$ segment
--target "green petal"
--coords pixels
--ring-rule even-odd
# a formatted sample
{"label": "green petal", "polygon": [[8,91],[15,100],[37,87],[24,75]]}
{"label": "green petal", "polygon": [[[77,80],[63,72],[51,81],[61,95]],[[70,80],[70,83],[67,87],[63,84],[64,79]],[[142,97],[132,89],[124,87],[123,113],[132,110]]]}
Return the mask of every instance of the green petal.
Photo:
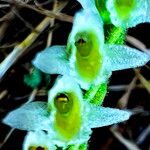
{"label": "green petal", "polygon": [[69,63],[67,58],[66,47],[64,46],[53,46],[49,48],[47,48],[44,50],[38,53],[34,60],[32,62],[34,66],[43,72],[50,74],[69,74],[69,66],[68,62]]}
{"label": "green petal", "polygon": [[23,146],[23,150],[35,150],[39,149],[46,150],[56,150],[56,146],[54,145],[52,140],[50,136],[51,135],[49,135],[42,131],[37,131],[39,132],[28,132],[24,140]]}
{"label": "green petal", "polygon": [[130,112],[117,109],[111,108],[100,107],[92,105],[90,109],[92,110],[89,115],[89,119],[88,123],[91,128],[94,128],[106,126],[118,123],[123,121],[128,120],[131,114]]}
{"label": "green petal", "polygon": [[106,45],[106,51],[108,52],[106,52],[109,58],[110,64],[110,69],[113,71],[126,69],[131,68],[139,67],[144,65],[150,60],[150,56],[147,54],[136,49],[128,47],[129,46],[115,45]]}
{"label": "green petal", "polygon": [[48,118],[49,112],[47,110],[47,103],[45,102],[32,102],[27,104],[26,104],[19,108],[7,114],[7,116],[3,119],[3,123],[4,123],[14,128],[16,128],[22,130],[42,130],[40,129],[46,130],[50,124],[48,122]]}

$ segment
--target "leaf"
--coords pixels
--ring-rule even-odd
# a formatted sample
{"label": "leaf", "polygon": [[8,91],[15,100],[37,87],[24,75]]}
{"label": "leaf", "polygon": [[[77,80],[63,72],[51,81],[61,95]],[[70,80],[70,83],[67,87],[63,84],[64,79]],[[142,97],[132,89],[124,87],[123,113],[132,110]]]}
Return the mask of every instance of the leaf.
{"label": "leaf", "polygon": [[35,67],[39,69],[43,72],[50,74],[69,74],[69,62],[67,57],[66,48],[65,46],[51,46],[53,47],[47,48],[44,50],[38,53],[34,60],[32,62]]}
{"label": "leaf", "polygon": [[27,104],[26,104],[19,108],[15,110],[10,112],[3,120],[3,123],[8,125],[14,128],[16,128],[22,130],[46,130],[50,124],[48,122],[48,118],[49,112],[47,110],[47,103],[45,102],[32,102]]}
{"label": "leaf", "polygon": [[126,69],[131,68],[139,67],[144,65],[150,60],[150,56],[147,54],[143,52],[139,51],[136,49],[125,46],[119,45],[106,45],[106,49],[108,57],[109,57],[110,65],[110,69],[113,71]]}
{"label": "leaf", "polygon": [[117,109],[112,108],[108,108],[102,107],[91,105],[91,106],[90,110],[91,110],[89,116],[89,126],[92,128],[94,128],[106,126],[121,122],[129,119],[129,118],[131,114],[130,112]]}

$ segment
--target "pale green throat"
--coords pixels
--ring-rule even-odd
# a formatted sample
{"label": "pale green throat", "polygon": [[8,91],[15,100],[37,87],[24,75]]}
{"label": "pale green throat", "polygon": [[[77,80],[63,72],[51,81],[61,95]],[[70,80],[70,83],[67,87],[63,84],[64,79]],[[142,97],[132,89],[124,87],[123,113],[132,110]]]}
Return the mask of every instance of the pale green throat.
{"label": "pale green throat", "polygon": [[133,10],[135,9],[136,5],[136,0],[114,0],[114,4],[119,17],[121,18],[119,19],[125,20],[129,19],[130,16]]}
{"label": "pale green throat", "polygon": [[59,130],[59,133],[64,139],[69,140],[73,137],[79,132],[81,125],[81,118],[80,105],[78,97],[73,93],[62,93],[57,95],[54,101],[55,106],[57,110],[55,116],[55,127],[58,132]]}
{"label": "pale green throat", "polygon": [[101,68],[102,64],[102,55],[99,50],[100,50],[100,43],[97,36],[96,35],[97,33],[86,31],[82,31],[84,32],[77,33],[75,37],[75,44],[74,42],[76,49],[76,59],[75,66],[80,77],[82,77],[84,81],[89,82],[93,81],[95,79],[99,72]]}

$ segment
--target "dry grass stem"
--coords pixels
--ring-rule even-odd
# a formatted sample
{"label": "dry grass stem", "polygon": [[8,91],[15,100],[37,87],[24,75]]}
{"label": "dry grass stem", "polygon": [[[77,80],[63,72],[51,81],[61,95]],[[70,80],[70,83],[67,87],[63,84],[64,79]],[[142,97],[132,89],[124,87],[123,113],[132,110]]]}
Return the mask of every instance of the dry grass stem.
{"label": "dry grass stem", "polygon": [[136,144],[125,138],[121,135],[122,134],[118,132],[115,127],[114,127],[110,128],[111,133],[117,138],[115,139],[117,139],[129,150],[140,150],[140,149]]}
{"label": "dry grass stem", "polygon": [[126,108],[126,107],[128,103],[129,97],[136,84],[136,82],[137,78],[135,77],[134,77],[130,84],[129,84],[127,89],[126,90],[126,91],[123,95],[118,101],[117,106],[120,108]]}

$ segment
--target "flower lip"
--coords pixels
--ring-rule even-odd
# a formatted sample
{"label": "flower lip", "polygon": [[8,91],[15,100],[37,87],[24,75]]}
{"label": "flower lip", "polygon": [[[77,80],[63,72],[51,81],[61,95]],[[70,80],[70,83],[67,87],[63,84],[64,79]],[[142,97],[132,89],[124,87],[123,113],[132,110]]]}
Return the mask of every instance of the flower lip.
{"label": "flower lip", "polygon": [[59,113],[64,114],[69,113],[73,105],[73,101],[70,99],[66,93],[61,93],[57,94],[57,95],[54,100],[54,104],[57,109]]}
{"label": "flower lip", "polygon": [[93,43],[90,42],[88,36],[89,38],[89,34],[85,31],[83,32],[77,33],[75,37],[75,41],[74,45],[75,45],[78,51],[77,51],[80,55],[82,57],[88,57],[90,55],[91,49],[86,47],[89,46]]}

